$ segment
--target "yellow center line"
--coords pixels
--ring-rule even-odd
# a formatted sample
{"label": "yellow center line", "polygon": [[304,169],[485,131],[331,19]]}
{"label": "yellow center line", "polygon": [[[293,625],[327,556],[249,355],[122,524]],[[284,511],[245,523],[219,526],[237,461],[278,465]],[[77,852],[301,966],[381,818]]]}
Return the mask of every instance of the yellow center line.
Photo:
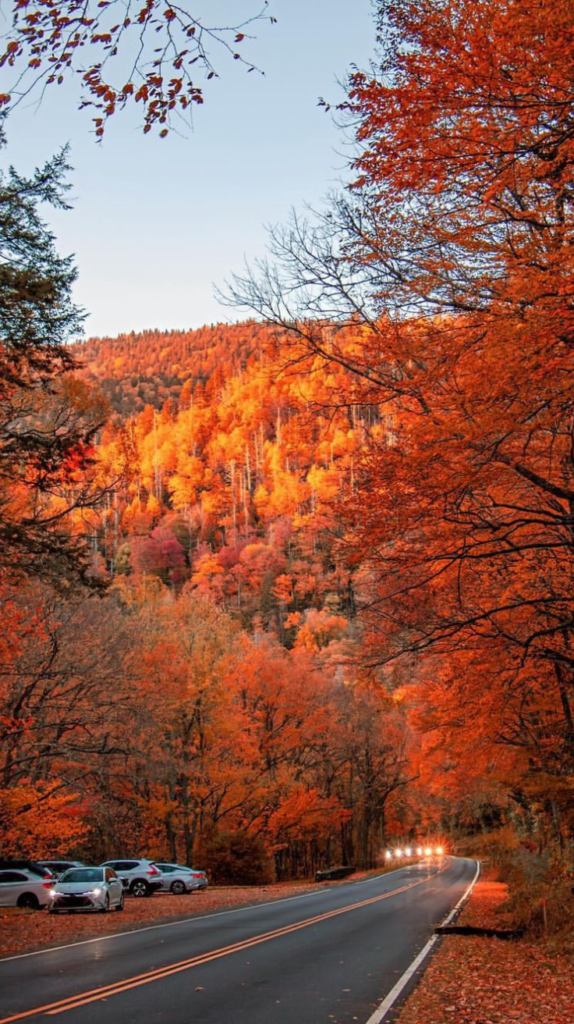
{"label": "yellow center line", "polygon": [[283,936],[354,910],[369,906],[411,889],[429,880],[429,875],[425,878],[380,895],[285,926],[217,949],[206,953],[137,975],[72,996],[0,1019],[0,1024],[9,1024],[42,1013],[53,1015],[73,1009],[101,999],[110,997],[151,982],[161,980],[172,975],[252,947],[261,943]]}

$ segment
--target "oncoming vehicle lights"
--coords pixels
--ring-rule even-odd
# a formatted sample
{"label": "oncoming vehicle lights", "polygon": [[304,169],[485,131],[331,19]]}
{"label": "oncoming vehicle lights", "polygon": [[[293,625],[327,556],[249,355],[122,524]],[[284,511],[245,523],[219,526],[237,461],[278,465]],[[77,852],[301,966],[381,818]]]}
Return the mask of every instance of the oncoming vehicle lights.
{"label": "oncoming vehicle lights", "polygon": [[390,848],[385,851],[385,859],[389,862],[394,859],[399,860],[406,858],[408,859],[417,858],[426,858],[434,856],[443,856],[445,852],[445,848],[441,845],[435,846],[428,845],[412,847],[411,846]]}

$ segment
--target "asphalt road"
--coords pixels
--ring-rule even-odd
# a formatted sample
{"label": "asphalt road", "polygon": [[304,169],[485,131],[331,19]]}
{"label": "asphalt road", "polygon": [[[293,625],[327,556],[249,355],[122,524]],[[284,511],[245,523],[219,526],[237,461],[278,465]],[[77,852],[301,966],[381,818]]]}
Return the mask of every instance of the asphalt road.
{"label": "asphalt road", "polygon": [[58,1018],[68,1024],[251,1024],[364,1024],[467,888],[475,874],[475,861],[445,857],[441,862],[423,863],[361,881],[329,886],[317,892],[252,907],[220,912],[0,961],[0,1024],[21,1020],[37,1021]]}

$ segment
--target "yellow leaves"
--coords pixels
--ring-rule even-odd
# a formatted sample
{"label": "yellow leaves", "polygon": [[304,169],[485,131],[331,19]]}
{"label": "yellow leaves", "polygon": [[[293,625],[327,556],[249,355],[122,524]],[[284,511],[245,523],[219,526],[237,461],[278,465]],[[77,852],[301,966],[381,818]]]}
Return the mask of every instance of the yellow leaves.
{"label": "yellow leaves", "polygon": [[303,617],[303,622],[297,634],[296,646],[307,648],[311,650],[320,650],[328,646],[332,641],[341,639],[347,630],[348,622],[344,616],[334,614],[325,609],[318,610],[310,607]]}
{"label": "yellow leaves", "polygon": [[162,512],[162,507],[160,503],[156,497],[152,494],[150,494],[147,499],[146,506],[146,510],[149,515],[154,519],[158,518]]}
{"label": "yellow leaves", "polygon": [[340,478],[336,471],[319,466],[313,465],[309,471],[306,480],[310,487],[318,502],[328,502],[338,494],[340,486]]}
{"label": "yellow leaves", "polygon": [[192,582],[198,584],[203,578],[216,576],[222,574],[224,570],[216,554],[209,553],[202,556],[197,560],[194,574]]}

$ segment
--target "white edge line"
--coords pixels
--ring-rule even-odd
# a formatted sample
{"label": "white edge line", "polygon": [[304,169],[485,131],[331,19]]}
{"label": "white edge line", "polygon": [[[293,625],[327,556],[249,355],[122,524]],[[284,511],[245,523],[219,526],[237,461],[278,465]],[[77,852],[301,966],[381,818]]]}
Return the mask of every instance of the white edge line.
{"label": "white edge line", "polygon": [[[264,906],[303,899],[327,891],[323,889],[316,889],[300,895],[261,902],[229,910],[217,911],[199,916],[186,917],[156,925],[151,925],[113,933],[89,939],[68,943],[33,951],[0,958],[0,966],[4,963],[19,959],[37,956],[90,944],[116,939],[153,930],[158,930],[221,916],[243,912]],[[349,883],[355,885],[361,885],[374,880],[372,878]],[[402,867],[384,873],[385,877],[397,871],[405,870]],[[373,876],[377,879],[382,876]]]}
{"label": "white edge line", "polygon": [[[412,978],[420,965],[428,955],[439,937],[435,933],[412,962],[393,988],[379,1005],[366,1022],[366,1024],[382,1024],[384,1019],[395,1003],[403,990]],[[477,866],[474,878],[456,905],[439,926],[443,927],[449,923],[469,896],[480,874],[480,862],[477,861]]]}

